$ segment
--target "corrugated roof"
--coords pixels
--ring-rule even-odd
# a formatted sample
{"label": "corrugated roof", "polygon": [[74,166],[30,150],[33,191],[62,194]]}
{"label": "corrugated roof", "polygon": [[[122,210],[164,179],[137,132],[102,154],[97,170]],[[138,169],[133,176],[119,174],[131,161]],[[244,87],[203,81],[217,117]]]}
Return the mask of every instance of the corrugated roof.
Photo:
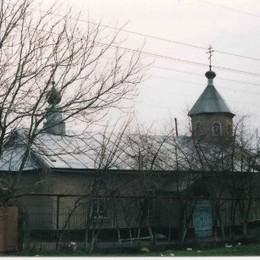
{"label": "corrugated roof", "polygon": [[[230,169],[232,162],[234,171],[248,171],[249,164],[241,159],[241,149],[238,149],[239,153],[235,155],[231,148],[222,150],[223,149],[217,145],[205,143],[198,144],[190,137],[136,135],[99,133],[89,133],[82,137],[76,135],[72,136],[61,136],[46,133],[38,135],[31,147],[24,170],[30,170],[39,169],[44,166],[51,169],[110,169],[133,170],[189,171],[221,171]],[[23,155],[26,150],[25,142],[21,138],[27,138],[25,134],[20,135],[16,138],[22,143],[16,142],[12,142],[3,153],[0,159],[0,171],[18,171],[22,161]]]}
{"label": "corrugated roof", "polygon": [[86,145],[85,140],[76,136],[62,136],[51,134],[45,133],[43,134],[39,134],[35,139],[32,146],[32,149],[38,158],[49,168],[59,168],[82,169],[87,169],[93,167],[93,160],[91,160],[91,149]]}
{"label": "corrugated roof", "polygon": [[188,114],[190,116],[198,114],[207,113],[228,113],[232,115],[234,115],[223,98],[219,93],[214,86],[215,85],[208,85],[206,88],[195,103],[191,109]]}

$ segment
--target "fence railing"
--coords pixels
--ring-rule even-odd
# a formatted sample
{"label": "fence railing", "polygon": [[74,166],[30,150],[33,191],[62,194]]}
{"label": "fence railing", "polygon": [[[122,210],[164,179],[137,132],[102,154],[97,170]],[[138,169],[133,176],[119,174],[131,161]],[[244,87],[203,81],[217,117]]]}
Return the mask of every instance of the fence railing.
{"label": "fence railing", "polygon": [[[41,194],[25,196],[21,198],[21,206],[24,202],[28,203],[22,206],[19,212],[19,231],[20,249],[41,249],[56,250],[75,246],[80,249],[91,250],[98,248],[126,247],[131,248],[143,246],[176,242],[197,241],[202,238],[211,240],[216,239],[220,240],[231,239],[238,237],[256,235],[259,224],[260,212],[260,198],[222,198],[214,202],[209,198],[166,196],[134,197],[106,197],[106,204],[98,202],[97,198],[83,198],[79,195]],[[247,216],[240,214],[249,208]],[[238,206],[242,199],[244,207]],[[208,201],[208,203],[201,203],[201,201]],[[204,238],[203,233],[209,236]],[[98,197],[98,199],[104,199],[104,197]],[[204,226],[208,228],[206,233]],[[197,205],[204,205],[202,208]]]}

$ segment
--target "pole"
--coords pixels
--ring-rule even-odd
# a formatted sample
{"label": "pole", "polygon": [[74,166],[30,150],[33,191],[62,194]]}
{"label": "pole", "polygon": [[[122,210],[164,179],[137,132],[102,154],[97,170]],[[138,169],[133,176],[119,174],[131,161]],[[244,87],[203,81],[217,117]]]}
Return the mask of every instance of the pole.
{"label": "pole", "polygon": [[177,118],[173,119],[175,120],[175,127],[176,133],[176,137],[178,137],[178,129]]}

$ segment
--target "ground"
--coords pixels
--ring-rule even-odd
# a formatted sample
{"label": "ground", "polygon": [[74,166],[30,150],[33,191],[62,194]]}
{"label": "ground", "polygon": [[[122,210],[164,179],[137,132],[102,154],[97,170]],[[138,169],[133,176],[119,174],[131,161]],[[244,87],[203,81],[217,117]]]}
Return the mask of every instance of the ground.
{"label": "ground", "polygon": [[[216,247],[204,248],[206,247],[198,247],[194,248],[190,247],[189,248],[179,249],[170,248],[162,250],[150,250],[150,252],[146,252],[149,250],[141,250],[137,251],[137,250],[129,252],[122,252],[118,253],[114,252],[104,252],[100,253],[96,252],[91,254],[91,256],[151,256],[211,256],[260,256],[260,243],[254,243],[248,244],[236,243],[238,244],[231,245],[228,244]],[[90,256],[88,252],[79,250],[75,252],[65,251],[27,251],[7,253],[0,253],[0,256]]]}

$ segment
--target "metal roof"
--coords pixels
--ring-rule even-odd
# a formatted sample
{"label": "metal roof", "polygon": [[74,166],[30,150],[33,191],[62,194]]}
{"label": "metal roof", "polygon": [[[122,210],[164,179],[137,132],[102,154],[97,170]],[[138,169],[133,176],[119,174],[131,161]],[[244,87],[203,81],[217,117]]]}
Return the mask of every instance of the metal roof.
{"label": "metal roof", "polygon": [[210,113],[228,113],[234,116],[227,104],[223,98],[219,93],[214,86],[215,85],[208,85],[191,109],[188,114],[190,116],[197,115],[195,114]]}
{"label": "metal roof", "polygon": [[[230,169],[231,165],[230,157],[232,154],[232,162],[234,171],[248,171],[249,166],[243,159],[241,162],[241,148],[236,151],[232,151],[232,147],[222,151],[223,148],[213,144],[203,143],[196,144],[192,137],[180,136],[172,136],[128,135],[93,133],[88,133],[81,137],[76,135],[68,136],[61,136],[45,133],[37,136],[32,145],[25,166],[24,170],[33,170],[40,169],[44,166],[50,169],[65,169],[69,170],[78,169],[100,169],[141,170],[184,171],[212,171],[221,171]],[[15,172],[19,171],[26,149],[25,143],[22,139],[27,137],[20,132],[16,137],[20,142],[11,142],[9,147],[4,151],[0,159],[0,171],[4,171]]]}

